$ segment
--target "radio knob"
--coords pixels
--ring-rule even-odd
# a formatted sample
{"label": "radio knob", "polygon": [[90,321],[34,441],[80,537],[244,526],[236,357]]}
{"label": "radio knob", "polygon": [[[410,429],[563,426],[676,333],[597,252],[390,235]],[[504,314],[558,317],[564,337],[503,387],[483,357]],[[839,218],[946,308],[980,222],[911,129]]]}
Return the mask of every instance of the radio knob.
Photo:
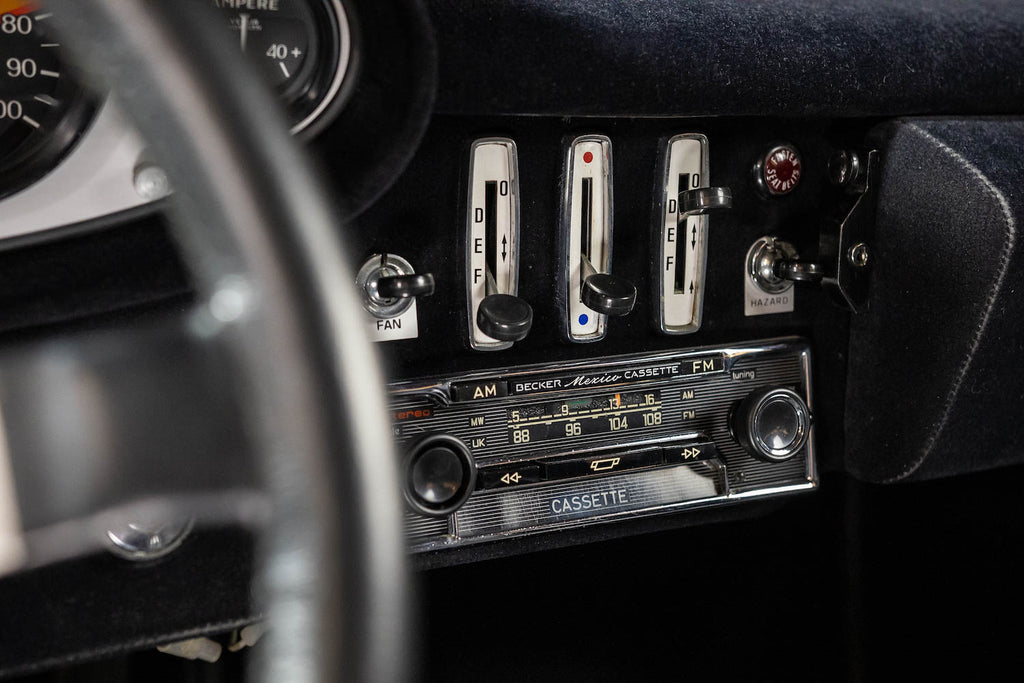
{"label": "radio knob", "polygon": [[424,437],[411,445],[405,460],[405,497],[410,506],[418,513],[434,517],[447,517],[464,504],[473,490],[476,479],[476,465],[469,448],[459,439],[446,435],[435,434]]}
{"label": "radio knob", "polygon": [[795,392],[789,389],[768,387],[754,392],[744,399],[734,410],[731,416],[730,425],[733,436],[753,457],[768,462],[781,462],[790,458],[800,451],[807,442],[811,423],[810,413],[804,400]]}

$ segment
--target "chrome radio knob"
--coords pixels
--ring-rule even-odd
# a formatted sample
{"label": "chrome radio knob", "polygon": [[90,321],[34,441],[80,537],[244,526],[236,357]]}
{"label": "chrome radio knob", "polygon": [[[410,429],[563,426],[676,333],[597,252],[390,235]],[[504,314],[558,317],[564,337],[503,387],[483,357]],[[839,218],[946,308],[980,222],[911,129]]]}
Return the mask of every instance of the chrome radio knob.
{"label": "chrome radio knob", "polygon": [[753,457],[768,462],[783,462],[796,454],[807,444],[811,423],[810,412],[804,400],[795,392],[789,389],[777,387],[770,387],[755,391],[744,399],[732,412],[730,425],[733,436]]}
{"label": "chrome radio knob", "polygon": [[410,447],[405,460],[405,497],[410,506],[418,513],[434,517],[444,517],[456,511],[468,498],[475,486],[477,472],[475,462],[469,449],[460,439],[442,434],[433,434],[418,440]]}

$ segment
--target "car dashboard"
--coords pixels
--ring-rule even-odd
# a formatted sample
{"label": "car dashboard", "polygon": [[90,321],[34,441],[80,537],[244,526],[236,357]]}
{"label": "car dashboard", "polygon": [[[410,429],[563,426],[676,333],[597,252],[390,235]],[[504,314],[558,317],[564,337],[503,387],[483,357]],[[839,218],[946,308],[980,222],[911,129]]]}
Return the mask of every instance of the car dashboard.
{"label": "car dashboard", "polygon": [[[1024,384],[1019,366],[1022,274],[1016,240],[1023,158],[1024,4],[999,2],[692,2],[377,0],[214,0],[203,15],[248,57],[276,94],[293,136],[313,157],[345,220],[339,226],[363,308],[364,326],[386,369],[408,551],[420,596],[418,669],[425,680],[632,680],[669,678],[870,680],[964,667],[975,674],[1007,664],[1014,631],[995,627],[1020,601],[1019,480],[1024,431],[1016,415]],[[9,345],[135,326],[194,306],[197,286],[170,231],[175,184],[107,88],[79,69],[50,26],[46,3],[0,0],[0,299],[5,305],[0,330]],[[0,674],[16,680],[240,680],[265,619],[250,589],[256,544],[251,529],[172,518],[113,527],[97,551],[0,579]]]}

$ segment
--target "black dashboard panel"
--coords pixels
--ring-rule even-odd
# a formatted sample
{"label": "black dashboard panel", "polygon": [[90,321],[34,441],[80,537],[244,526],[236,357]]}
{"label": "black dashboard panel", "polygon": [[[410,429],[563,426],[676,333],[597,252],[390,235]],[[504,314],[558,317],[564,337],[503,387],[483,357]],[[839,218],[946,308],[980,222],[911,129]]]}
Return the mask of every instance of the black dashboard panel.
{"label": "black dashboard panel", "polygon": [[456,0],[428,0],[441,48],[438,110],[449,113],[613,116],[731,116],[846,117],[879,115],[1019,113],[1024,84],[1023,7],[1018,3],[984,0],[966,4],[957,0],[854,1],[792,0],[702,2],[587,0],[506,2],[491,0],[469,4]]}
{"label": "black dashboard panel", "polygon": [[[996,624],[1020,602],[1019,467],[891,488],[861,483],[898,473],[924,435],[940,433],[938,461],[921,472],[933,477],[1019,462],[1020,337],[1014,315],[1019,275],[1014,241],[1003,258],[1002,211],[970,168],[990,172],[1015,208],[1021,171],[1012,144],[1021,134],[1014,121],[950,121],[954,117],[1024,114],[1024,4],[985,0],[704,2],[585,0],[393,1],[351,3],[361,48],[347,106],[330,125],[306,141],[352,221],[342,227],[355,267],[370,254],[395,253],[436,278],[436,292],[418,300],[419,337],[378,345],[393,380],[494,373],[529,364],[597,363],[621,354],[658,354],[792,336],[807,340],[813,353],[814,423],[822,490],[810,495],[571,529],[419,557],[425,679],[488,680],[654,679],[689,674],[704,678],[887,679],[893,657],[917,672],[945,667],[934,651],[975,667],[1008,658],[1013,632],[973,625]],[[236,530],[199,530],[176,553],[156,563],[136,565],[102,555],[3,580],[0,587],[7,613],[0,641],[0,673],[27,673],[201,634],[219,633],[259,618],[246,586],[252,555],[250,539]],[[0,259],[1,330],[8,342],[137,322],[194,305],[193,287],[167,231],[161,205],[111,219],[5,243]],[[872,249],[880,273],[867,314],[850,314],[815,284],[797,284],[793,313],[751,317],[744,314],[744,256],[755,239],[770,234],[792,241],[806,261],[818,256],[820,231],[845,200],[828,179],[830,155],[875,141],[885,155],[894,117],[948,116],[922,125],[947,139],[967,165],[936,146],[922,152],[908,131],[922,122],[904,119]],[[494,135],[514,140],[518,148],[522,243],[519,295],[533,307],[533,331],[509,350],[483,353],[469,348],[466,309],[466,185],[471,143]],[[613,144],[615,229],[613,273],[638,285],[637,305],[629,316],[611,320],[604,341],[567,344],[557,298],[560,205],[566,141],[583,134],[604,134]],[[663,143],[680,132],[708,136],[711,185],[731,187],[734,207],[711,215],[703,325],[693,335],[665,336],[655,326],[656,201]],[[754,162],[779,142],[791,143],[803,157],[803,181],[788,197],[764,198],[750,179]],[[956,245],[968,234],[971,277],[941,278],[966,262]],[[975,334],[980,299],[994,334]],[[972,322],[949,335],[948,310]],[[1011,286],[991,290],[991,273],[1001,268]],[[949,433],[934,428],[949,397]],[[240,670],[195,673],[237,681]],[[935,230],[949,214],[960,220]]]}
{"label": "black dashboard panel", "polygon": [[[420,272],[432,272],[438,285],[434,296],[419,299],[420,337],[380,345],[394,376],[403,379],[541,362],[581,360],[628,353],[661,351],[795,334],[811,338],[815,347],[819,438],[826,467],[842,449],[842,431],[838,419],[842,412],[848,314],[815,285],[797,286],[794,313],[752,317],[744,316],[744,259],[750,245],[762,235],[778,235],[794,242],[809,259],[816,253],[821,222],[835,209],[842,195],[828,183],[827,160],[834,151],[861,144],[873,121],[804,121],[737,119],[587,119],[536,117],[472,117],[436,116],[418,155],[382,201],[358,218],[351,235],[362,256],[389,251],[407,257]],[[592,132],[608,135],[613,144],[615,233],[613,272],[636,283],[639,291],[636,309],[627,317],[610,320],[606,339],[592,344],[569,344],[563,339],[561,314],[556,305],[558,218],[565,137]],[[465,306],[465,188],[470,144],[476,138],[504,135],[516,141],[520,163],[521,243],[520,295],[535,309],[531,335],[504,352],[470,351]],[[659,162],[666,138],[682,132],[703,132],[709,139],[711,184],[731,187],[735,209],[711,215],[704,324],[695,335],[665,336],[656,330],[652,270],[658,243],[654,225]],[[750,174],[755,160],[781,139],[793,143],[802,153],[805,172],[799,188],[787,197],[767,199],[757,193]]]}

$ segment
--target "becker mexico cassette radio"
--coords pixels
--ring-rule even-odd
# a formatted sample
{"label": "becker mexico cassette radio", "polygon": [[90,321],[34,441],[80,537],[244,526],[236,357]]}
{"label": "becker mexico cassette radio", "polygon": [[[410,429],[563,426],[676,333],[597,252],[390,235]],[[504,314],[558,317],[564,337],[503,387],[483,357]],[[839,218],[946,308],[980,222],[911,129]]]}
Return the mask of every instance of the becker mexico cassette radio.
{"label": "becker mexico cassette radio", "polygon": [[809,348],[799,338],[649,355],[623,356],[579,363],[540,365],[391,385],[394,432],[402,454],[409,543],[415,551],[422,551],[631,517],[668,513],[687,508],[807,490],[816,486]]}

